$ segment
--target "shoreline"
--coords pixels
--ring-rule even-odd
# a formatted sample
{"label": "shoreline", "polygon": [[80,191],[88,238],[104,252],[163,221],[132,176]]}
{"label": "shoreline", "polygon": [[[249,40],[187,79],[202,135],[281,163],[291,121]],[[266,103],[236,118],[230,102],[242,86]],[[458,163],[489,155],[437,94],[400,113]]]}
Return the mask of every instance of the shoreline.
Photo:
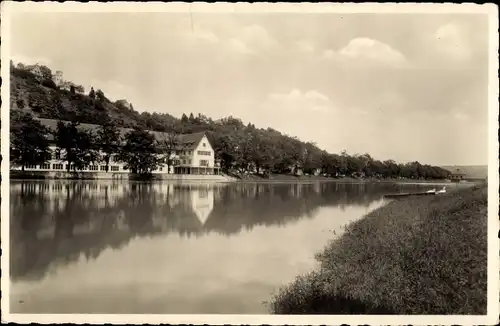
{"label": "shoreline", "polygon": [[438,196],[411,197],[392,201],[346,226],[344,234],[331,240],[320,253],[315,255],[319,265],[309,273],[297,276],[295,280],[279,289],[267,304],[271,313],[276,314],[428,314],[432,315],[449,314],[466,314],[475,315],[486,314],[487,292],[487,208],[488,190],[486,184],[454,191]]}
{"label": "shoreline", "polygon": [[243,183],[307,183],[326,182],[356,184],[390,184],[415,185],[444,186],[462,184],[475,184],[479,182],[475,181],[466,181],[462,183],[457,183],[446,180],[426,180],[404,179],[376,179],[372,178],[358,179],[349,177],[333,178],[335,177],[313,176],[273,175],[269,178],[265,178],[257,176],[252,176],[244,178],[238,178],[227,174],[211,175],[169,174],[154,174],[148,178],[144,178],[126,173],[98,172],[78,172],[28,171],[22,172],[17,170],[10,170],[10,180],[20,181],[23,180],[59,180],[114,181],[142,181],[146,182],[169,181],[201,181],[220,182]]}

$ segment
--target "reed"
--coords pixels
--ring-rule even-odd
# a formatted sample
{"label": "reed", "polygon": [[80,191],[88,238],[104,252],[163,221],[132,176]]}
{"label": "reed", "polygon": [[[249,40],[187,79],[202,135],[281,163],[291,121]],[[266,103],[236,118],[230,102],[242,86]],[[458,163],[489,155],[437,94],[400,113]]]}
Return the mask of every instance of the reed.
{"label": "reed", "polygon": [[317,270],[305,275],[298,276],[291,284],[279,289],[268,304],[271,313],[277,314],[486,314],[487,292],[487,187],[483,186],[463,189],[440,196],[410,197],[392,202],[349,225],[342,236],[332,241],[316,257],[320,264]]}

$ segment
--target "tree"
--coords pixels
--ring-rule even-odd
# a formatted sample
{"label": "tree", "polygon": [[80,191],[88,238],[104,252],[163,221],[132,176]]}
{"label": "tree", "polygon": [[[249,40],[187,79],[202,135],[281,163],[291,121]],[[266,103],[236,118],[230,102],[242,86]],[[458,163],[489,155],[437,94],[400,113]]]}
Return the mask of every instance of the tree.
{"label": "tree", "polygon": [[101,159],[99,152],[99,148],[96,141],[96,137],[91,130],[78,130],[77,139],[77,144],[76,159],[74,163],[75,169],[81,170],[85,168],[92,163],[93,164],[97,164]]}
{"label": "tree", "polygon": [[95,99],[96,95],[95,91],[94,90],[92,86],[91,89],[89,93],[89,97],[93,99]]}
{"label": "tree", "polygon": [[161,161],[166,164],[167,168],[167,173],[170,173],[170,166],[174,165],[175,162],[174,157],[174,153],[177,151],[183,150],[185,147],[180,138],[178,134],[174,130],[166,135],[165,139],[161,140],[158,145],[160,153],[162,154]]}
{"label": "tree", "polygon": [[54,81],[51,79],[43,79],[41,83],[43,86],[56,90],[58,88]]}
{"label": "tree", "polygon": [[39,66],[41,73],[42,80],[52,80],[52,76],[53,77],[51,69],[46,66],[42,65],[40,66]]}
{"label": "tree", "polygon": [[125,135],[125,143],[122,147],[118,155],[118,159],[126,164],[125,167],[129,169],[134,173],[143,175],[151,173],[151,171],[157,168],[160,162],[157,156],[156,143],[154,136],[145,130],[135,129]]}
{"label": "tree", "polygon": [[20,165],[23,172],[26,165],[36,165],[43,164],[50,159],[50,154],[49,143],[47,137],[49,130],[38,121],[34,119],[30,114],[22,114],[16,116],[11,122],[10,137],[10,158],[11,162],[17,165]]}
{"label": "tree", "polygon": [[61,160],[67,162],[67,169],[68,173],[72,168],[74,171],[83,169],[90,163],[95,163],[99,161],[98,149],[95,143],[93,135],[90,131],[82,130],[78,130],[79,122],[73,122],[66,124],[61,121],[59,121],[57,125],[57,129],[55,133],[55,136],[57,148],[57,153]]}
{"label": "tree", "polygon": [[75,88],[76,93],[83,94],[85,91],[84,87],[81,85],[74,85],[74,90]]}
{"label": "tree", "polygon": [[98,89],[95,94],[97,99],[102,102],[107,101],[107,99],[104,94],[102,90],[100,89]]}
{"label": "tree", "polygon": [[100,127],[97,132],[96,142],[100,150],[103,154],[103,159],[106,165],[106,172],[110,171],[109,170],[109,165],[112,154],[118,154],[120,149],[121,141],[120,136],[120,132],[115,124],[108,118]]}

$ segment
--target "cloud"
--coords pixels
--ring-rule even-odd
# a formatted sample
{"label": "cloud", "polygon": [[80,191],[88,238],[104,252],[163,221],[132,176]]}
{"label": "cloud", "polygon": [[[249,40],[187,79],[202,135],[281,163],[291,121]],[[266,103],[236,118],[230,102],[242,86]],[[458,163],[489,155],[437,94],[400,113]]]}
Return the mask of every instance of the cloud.
{"label": "cloud", "polygon": [[398,63],[403,62],[406,60],[404,55],[398,51],[386,44],[376,40],[368,38],[355,38],[350,41],[346,46],[339,51],[339,54],[345,57],[352,58],[360,58],[373,60],[385,62],[396,62]]}
{"label": "cloud", "polygon": [[211,31],[199,25],[194,25],[193,28],[183,32],[183,35],[188,42],[199,43],[212,44],[216,44],[220,42],[220,38]]}
{"label": "cloud", "polygon": [[323,51],[323,57],[326,59],[332,59],[336,56],[336,52],[330,49]]}
{"label": "cloud", "polygon": [[250,25],[243,28],[237,35],[225,41],[228,49],[241,53],[248,54],[255,54],[276,49],[278,47],[278,43],[269,33],[266,29],[259,25]]}
{"label": "cloud", "polygon": [[299,51],[307,53],[311,53],[314,52],[315,49],[313,45],[309,42],[304,40],[301,40],[295,43],[296,46]]}
{"label": "cloud", "polygon": [[381,63],[391,65],[400,65],[406,63],[406,58],[402,53],[388,45],[375,39],[365,38],[354,38],[348,42],[348,44],[336,52],[330,49],[323,52],[323,57],[326,59],[335,59],[344,61],[347,60],[352,60],[363,61],[373,63]]}
{"label": "cloud", "polygon": [[236,38],[232,38],[227,41],[226,42],[227,48],[235,52],[245,54],[253,54],[256,52],[255,51],[251,49],[248,45],[241,40]]}
{"label": "cloud", "polygon": [[275,93],[269,94],[263,106],[265,109],[278,109],[289,111],[328,111],[332,108],[332,104],[329,98],[325,95],[315,90],[311,90],[306,92],[303,92],[298,89],[294,89],[287,93]]}
{"label": "cloud", "polygon": [[467,40],[467,30],[456,24],[450,23],[441,26],[434,32],[433,36],[434,46],[438,53],[447,59],[451,59],[457,61],[464,61],[470,59],[472,52],[469,42]]}
{"label": "cloud", "polygon": [[277,44],[276,40],[272,37],[266,29],[259,25],[253,25],[244,27],[241,33],[240,37],[242,41],[248,44],[258,47],[264,48],[268,48],[276,46]]}

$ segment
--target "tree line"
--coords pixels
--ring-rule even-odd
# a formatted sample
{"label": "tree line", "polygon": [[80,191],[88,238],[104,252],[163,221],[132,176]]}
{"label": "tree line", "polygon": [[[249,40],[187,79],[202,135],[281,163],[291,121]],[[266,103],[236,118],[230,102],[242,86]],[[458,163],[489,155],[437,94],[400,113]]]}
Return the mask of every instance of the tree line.
{"label": "tree line", "polygon": [[[348,154],[345,150],[338,154],[332,154],[318,148],[314,143],[301,141],[295,137],[284,135],[273,129],[260,129],[251,124],[245,126],[241,120],[231,117],[214,121],[200,114],[196,117],[183,115],[180,120],[172,120],[155,130],[167,132],[167,137],[159,142],[148,130],[154,129],[147,122],[136,126],[121,138],[118,124],[108,117],[96,131],[86,130],[78,128],[79,122],[63,123],[59,121],[56,130],[49,130],[29,114],[18,113],[11,116],[11,162],[23,168],[28,165],[43,164],[54,154],[62,161],[68,162],[67,169],[80,170],[94,163],[104,163],[108,172],[111,157],[124,164],[132,173],[149,174],[163,163],[168,169],[179,162],[171,156],[175,150],[182,146],[178,134],[205,131],[214,148],[216,160],[220,162],[222,170],[228,173],[245,174],[249,172],[264,176],[272,174],[293,174],[299,171],[306,174],[320,174],[331,177],[353,177],[425,179],[443,179],[448,177],[450,172],[439,167],[414,162],[403,164],[390,160],[382,161],[375,159],[368,154]],[[57,148],[55,153],[50,153],[48,137],[52,133]]]}
{"label": "tree line", "polygon": [[314,143],[301,141],[297,138],[286,135],[272,128],[256,128],[252,123],[244,124],[241,120],[231,116],[215,121],[201,113],[196,116],[192,113],[182,115],[181,119],[176,119],[168,114],[163,114],[143,112],[140,116],[144,127],[161,131],[173,131],[187,133],[205,131],[213,146],[222,168],[227,172],[247,173],[254,170],[263,175],[276,174],[287,174],[299,171],[306,174],[320,173],[331,177],[341,177],[345,176],[354,177],[426,179],[446,179],[451,172],[440,167],[422,164],[417,161],[404,164],[390,160],[380,161],[367,154],[351,154],[344,150],[340,154],[330,153],[321,149]]}
{"label": "tree line", "polygon": [[[301,141],[271,128],[257,128],[251,123],[245,125],[241,120],[231,116],[215,121],[202,114],[183,114],[180,120],[167,113],[138,112],[124,100],[110,101],[102,90],[91,88],[88,95],[55,88],[47,92],[48,86],[35,81],[35,76],[21,66],[17,68],[11,65],[11,77],[21,80],[11,91],[19,109],[24,107],[23,99],[20,95],[21,91],[28,94],[28,106],[41,116],[51,119],[59,119],[102,125],[100,133],[77,136],[77,122],[70,124],[67,143],[63,144],[62,137],[58,148],[68,148],[68,159],[75,162],[76,166],[85,166],[91,159],[102,160],[109,166],[109,155],[99,153],[113,152],[117,157],[139,173],[146,173],[156,168],[159,164],[154,157],[161,156],[169,157],[175,146],[179,146],[176,135],[183,133],[205,132],[214,148],[216,158],[225,172],[243,174],[256,171],[260,175],[296,173],[300,171],[309,174],[320,173],[327,176],[336,177],[348,176],[354,177],[429,179],[443,179],[448,177],[450,172],[440,167],[414,162],[403,164],[390,160],[380,161],[367,154],[351,154],[344,150],[340,154],[329,153],[317,147],[314,143]],[[115,141],[114,133],[119,128],[133,128],[133,132],[119,140],[120,145],[109,145],[109,139]],[[146,130],[164,132],[175,136],[159,145]],[[30,149],[28,157],[37,157],[36,162],[43,161],[43,151]],[[48,79],[52,74],[48,67],[42,66],[44,79]],[[34,145],[22,145],[23,139],[17,141],[17,153],[25,146],[29,148]],[[13,123],[19,128],[24,123],[34,124],[19,119]],[[16,162],[29,162],[17,155]],[[168,165],[177,163],[169,159],[164,160]],[[34,127],[38,134],[45,130]],[[57,130],[54,139],[59,139]],[[19,91],[16,87],[26,87]]]}
{"label": "tree line", "polygon": [[[110,118],[95,130],[91,130],[79,127],[80,123],[75,121],[67,123],[58,121],[56,130],[52,130],[28,113],[12,112],[11,117],[10,142],[10,159],[13,164],[21,167],[23,172],[28,165],[40,165],[45,164],[53,157],[62,162],[66,162],[66,171],[80,171],[97,164],[104,163],[108,172],[112,156],[116,162],[124,163],[124,167],[135,174],[147,175],[162,165],[166,165],[169,172],[169,167],[178,163],[172,154],[176,150],[182,149],[184,145],[180,141],[179,136],[175,133],[171,133],[162,140],[158,140],[146,130],[138,128],[132,129],[122,136],[118,126]],[[56,147],[53,152],[50,148],[50,140],[48,136],[52,136]]]}

